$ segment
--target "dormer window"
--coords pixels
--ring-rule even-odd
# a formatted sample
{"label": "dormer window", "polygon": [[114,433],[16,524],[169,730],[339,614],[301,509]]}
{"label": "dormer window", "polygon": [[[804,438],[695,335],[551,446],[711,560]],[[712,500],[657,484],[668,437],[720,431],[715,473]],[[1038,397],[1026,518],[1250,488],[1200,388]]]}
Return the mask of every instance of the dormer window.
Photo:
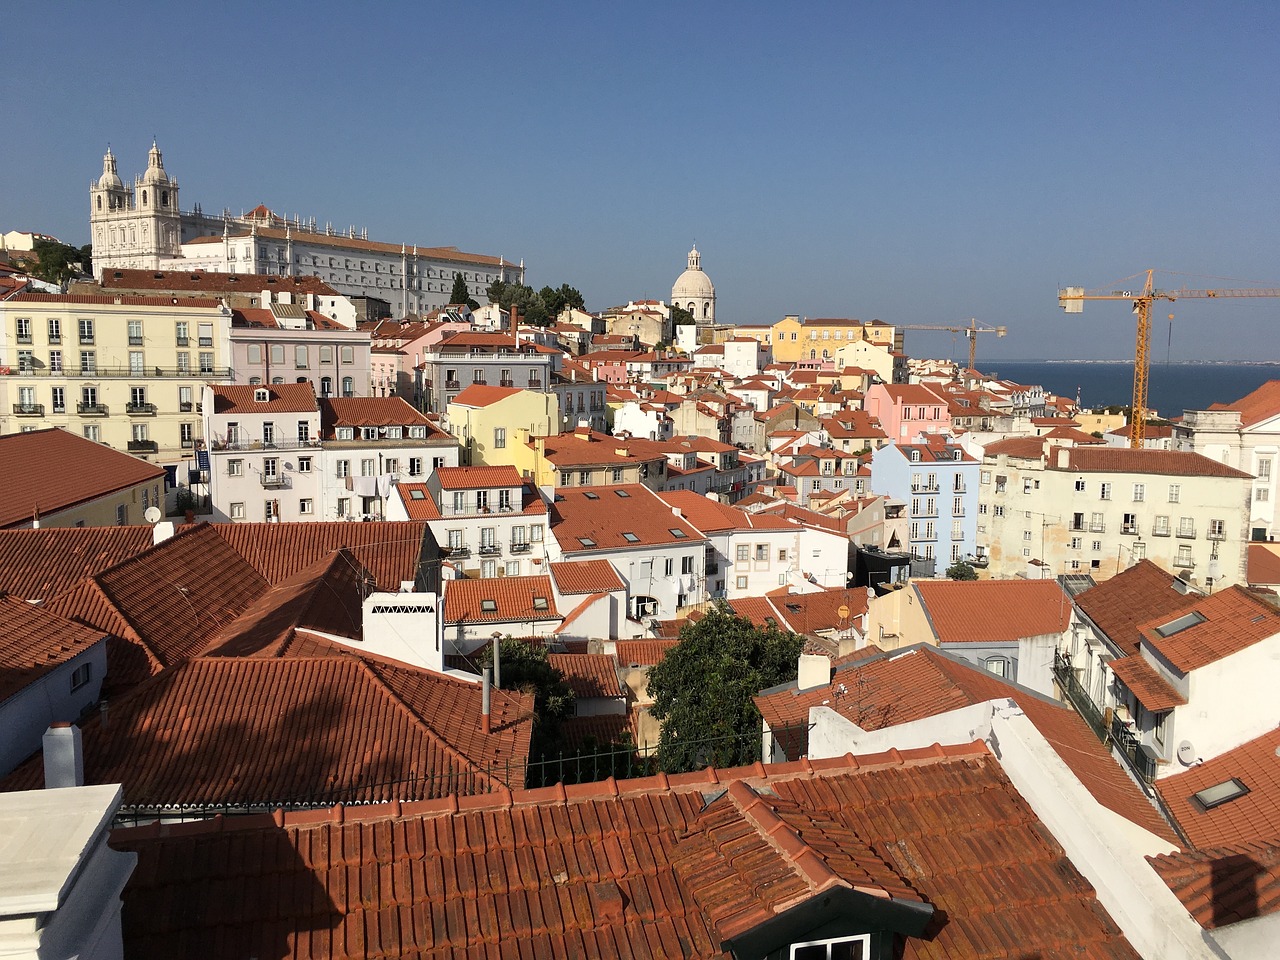
{"label": "dormer window", "polygon": [[366,426],[361,428],[361,436],[363,440],[376,440],[378,435],[378,431],[376,427],[370,427]]}
{"label": "dormer window", "polygon": [[402,439],[403,431],[403,427],[397,426],[387,427],[387,439],[398,440]]}
{"label": "dormer window", "polygon": [[420,426],[410,426],[410,437],[414,439],[425,439],[427,436],[427,427],[424,425]]}
{"label": "dormer window", "polygon": [[354,440],[354,427],[336,427],[336,438],[339,440]]}
{"label": "dormer window", "polygon": [[270,392],[265,388],[260,388],[255,390],[254,397],[255,402],[260,403],[265,403],[270,401]]}
{"label": "dormer window", "polygon": [[919,450],[912,450],[910,453],[910,458],[912,462],[919,462],[921,458]]}

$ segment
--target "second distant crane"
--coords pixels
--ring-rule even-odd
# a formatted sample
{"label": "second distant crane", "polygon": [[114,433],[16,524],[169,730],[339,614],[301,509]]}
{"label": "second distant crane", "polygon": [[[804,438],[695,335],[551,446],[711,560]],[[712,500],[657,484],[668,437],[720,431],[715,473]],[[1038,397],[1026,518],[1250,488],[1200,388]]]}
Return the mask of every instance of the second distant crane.
{"label": "second distant crane", "polygon": [[976,319],[970,318],[968,326],[950,325],[897,325],[897,329],[910,330],[925,330],[948,331],[954,333],[963,333],[968,341],[968,369],[974,369],[976,354],[976,336],[980,333],[994,333],[999,339],[1007,335],[1007,328],[1003,326],[990,326],[978,324]]}

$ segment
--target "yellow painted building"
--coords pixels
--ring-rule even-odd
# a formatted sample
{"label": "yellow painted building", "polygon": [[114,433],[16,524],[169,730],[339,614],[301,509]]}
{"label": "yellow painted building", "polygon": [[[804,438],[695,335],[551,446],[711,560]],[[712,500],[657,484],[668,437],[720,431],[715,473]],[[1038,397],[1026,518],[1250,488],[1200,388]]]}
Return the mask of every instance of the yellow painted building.
{"label": "yellow painted building", "polygon": [[558,399],[555,394],[512,388],[473,384],[462,391],[446,406],[449,431],[461,445],[461,465],[511,465],[523,471],[532,469],[532,454],[526,445],[529,436],[545,436],[558,432]]}
{"label": "yellow painted building", "polygon": [[230,315],[217,301],[160,297],[51,295],[26,293],[0,302],[0,433],[15,433],[55,426],[161,465],[193,465],[200,434],[199,403],[205,384],[231,383]]}
{"label": "yellow painted building", "polygon": [[865,322],[849,319],[802,319],[791,314],[772,326],[772,349],[775,362],[792,363],[802,360],[834,359],[837,350],[848,343],[863,340],[893,349],[897,343],[897,335],[894,326],[878,321]]}

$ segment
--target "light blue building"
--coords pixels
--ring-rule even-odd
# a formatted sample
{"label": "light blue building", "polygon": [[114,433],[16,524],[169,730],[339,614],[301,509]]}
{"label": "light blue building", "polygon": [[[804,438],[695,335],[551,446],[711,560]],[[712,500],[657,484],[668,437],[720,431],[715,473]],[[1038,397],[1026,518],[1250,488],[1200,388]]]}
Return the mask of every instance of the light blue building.
{"label": "light blue building", "polygon": [[873,451],[871,465],[871,488],[874,493],[887,496],[904,504],[907,518],[906,548],[918,559],[935,561],[935,569],[941,571],[956,561],[975,556],[977,543],[979,463],[957,444],[943,440],[933,440],[926,444],[889,444]]}

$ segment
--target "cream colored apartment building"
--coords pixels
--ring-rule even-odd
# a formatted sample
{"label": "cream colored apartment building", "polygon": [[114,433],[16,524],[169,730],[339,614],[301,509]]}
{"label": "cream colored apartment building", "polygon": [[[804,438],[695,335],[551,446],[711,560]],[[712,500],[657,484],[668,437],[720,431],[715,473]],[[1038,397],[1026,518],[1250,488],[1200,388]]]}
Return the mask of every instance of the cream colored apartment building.
{"label": "cream colored apartment building", "polygon": [[[205,384],[232,382],[229,312],[215,300],[160,297],[59,295],[25,293],[0,301],[0,434],[58,427],[164,466],[194,468],[201,434],[200,401]],[[174,479],[183,482],[188,478],[175,470]]]}

